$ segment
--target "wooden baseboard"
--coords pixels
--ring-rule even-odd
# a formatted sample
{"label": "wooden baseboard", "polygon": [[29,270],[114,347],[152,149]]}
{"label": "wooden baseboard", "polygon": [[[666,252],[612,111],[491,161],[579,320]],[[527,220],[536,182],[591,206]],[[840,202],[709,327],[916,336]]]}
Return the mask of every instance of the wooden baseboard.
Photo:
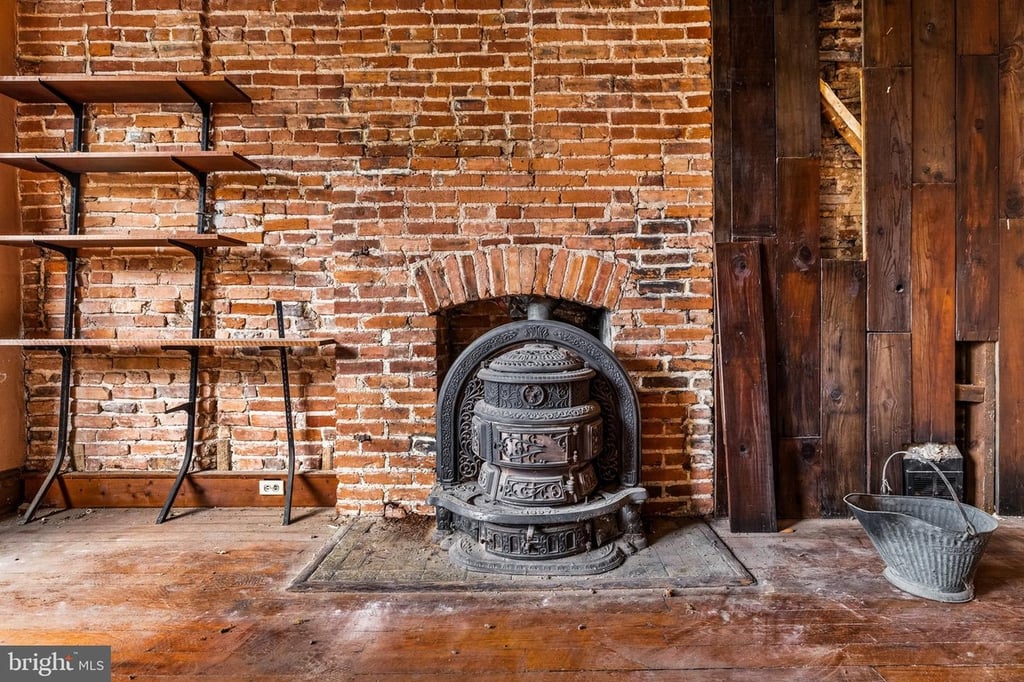
{"label": "wooden baseboard", "polygon": [[0,471],[0,515],[4,515],[16,511],[24,498],[24,488],[22,478],[22,472],[19,468]]}
{"label": "wooden baseboard", "polygon": [[[93,472],[73,472],[59,476],[44,498],[43,505],[70,508],[96,508],[115,507],[158,508],[163,505],[175,479],[175,473]],[[199,472],[186,477],[174,502],[174,508],[203,507],[284,507],[283,495],[259,495],[259,480],[285,480],[284,474],[276,472]],[[334,507],[337,500],[337,476],[332,472],[310,472],[295,475],[292,507]],[[24,477],[24,497],[31,500],[42,484],[44,474],[26,473]]]}

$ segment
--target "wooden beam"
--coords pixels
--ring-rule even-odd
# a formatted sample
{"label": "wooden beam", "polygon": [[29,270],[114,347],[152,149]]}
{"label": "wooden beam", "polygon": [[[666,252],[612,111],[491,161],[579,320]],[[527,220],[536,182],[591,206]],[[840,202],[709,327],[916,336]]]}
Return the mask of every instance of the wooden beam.
{"label": "wooden beam", "polygon": [[775,308],[775,364],[776,378],[774,401],[778,411],[779,434],[784,437],[811,437],[820,435],[820,340],[821,310],[820,297],[819,160],[811,158],[782,158],[778,163],[779,192],[778,244],[775,257],[775,272],[777,280],[777,294]]}
{"label": "wooden beam", "polygon": [[723,438],[728,480],[730,529],[734,532],[773,532],[777,529],[771,424],[769,402],[760,244],[754,242],[730,242],[716,245],[716,294],[718,318],[718,340],[721,375],[722,410]]}
{"label": "wooden beam", "polygon": [[[175,478],[174,472],[73,472],[60,476],[44,499],[44,505],[73,508],[131,507],[152,508],[161,507]],[[175,508],[198,507],[283,507],[284,496],[258,495],[258,480],[283,480],[286,472],[210,472],[190,474],[175,499]],[[337,500],[337,476],[332,472],[309,472],[296,475],[293,496],[293,507],[333,507]],[[43,479],[42,474],[25,474],[25,494],[29,498],[35,495]]]}
{"label": "wooden beam", "polygon": [[968,502],[987,511],[995,511],[997,415],[996,376],[997,344],[993,342],[958,343],[958,368],[959,380],[970,383],[957,384],[957,391],[959,427],[963,433],[960,445],[965,461],[965,490]]}
{"label": "wooden beam", "polygon": [[913,188],[913,218],[912,299],[913,303],[912,326],[912,422],[914,442],[931,442],[950,443],[955,441],[955,383],[956,373],[955,336],[955,274],[956,270],[955,187],[951,184],[920,184]]}
{"label": "wooden beam", "polygon": [[863,64],[865,68],[882,67],[902,67],[911,65],[911,2],[887,0],[863,0]]}
{"label": "wooden beam", "polygon": [[998,265],[999,261],[999,72],[998,57],[994,56],[963,56],[958,59],[956,133],[956,319],[957,341],[999,341]]}
{"label": "wooden beam", "polygon": [[731,79],[732,207],[732,238],[758,238],[775,236],[777,184],[776,179],[777,144],[774,18],[774,0],[730,0]]}
{"label": "wooden beam", "polygon": [[842,499],[847,493],[865,490],[867,473],[866,460],[866,353],[865,264],[858,261],[822,260],[822,269],[822,347],[822,417],[820,513],[824,517],[846,517],[850,512]]}
{"label": "wooden beam", "polygon": [[775,4],[775,44],[784,48],[775,50],[777,145],[777,157],[819,157],[821,150],[821,121],[815,84],[819,71],[818,36],[818,9],[816,0],[792,0]]}
{"label": "wooden beam", "polygon": [[955,386],[955,396],[956,402],[976,404],[984,402],[988,394],[986,385],[957,383]]}
{"label": "wooden beam", "polygon": [[912,34],[913,84],[913,102],[912,106],[913,128],[912,146],[913,164],[913,183],[951,182],[955,181],[955,139],[956,33],[954,0],[914,0],[912,4],[913,26]]}
{"label": "wooden beam", "polygon": [[712,52],[713,126],[712,144],[714,161],[712,170],[714,225],[715,242],[728,242],[732,236],[732,100],[730,17],[730,2],[714,2],[711,7],[712,39],[715,48]]}
{"label": "wooden beam", "polygon": [[[902,449],[912,441],[911,419],[912,401],[911,368],[911,335],[907,333],[870,333],[867,340],[867,369],[868,373],[867,408],[868,468],[867,475],[869,492],[880,492],[882,469],[887,458],[892,453]],[[901,472],[890,470],[890,483],[898,490],[902,489]]]}
{"label": "wooden beam", "polygon": [[827,83],[819,78],[819,88],[823,108],[830,121],[837,131],[859,156],[863,158],[863,136],[861,123],[838,97]]}
{"label": "wooden beam", "polygon": [[910,332],[911,208],[911,183],[912,108],[911,69],[903,67],[893,68],[864,68],[863,73],[864,169],[864,236],[868,275],[867,284],[868,330],[874,332]]}
{"label": "wooden beam", "polygon": [[998,413],[999,419],[998,449],[999,495],[997,511],[1005,515],[1024,515],[1024,380],[1024,355],[1020,347],[1020,339],[1024,339],[1024,307],[1020,306],[1024,298],[1024,219],[1004,220],[1000,232],[1000,334],[1003,341],[998,344]]}

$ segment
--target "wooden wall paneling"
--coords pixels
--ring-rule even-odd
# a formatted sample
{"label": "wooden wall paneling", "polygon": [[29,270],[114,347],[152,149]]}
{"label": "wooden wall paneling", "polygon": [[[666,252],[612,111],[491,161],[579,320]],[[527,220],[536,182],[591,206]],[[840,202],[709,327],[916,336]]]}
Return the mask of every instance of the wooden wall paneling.
{"label": "wooden wall paneling", "polygon": [[776,156],[775,63],[774,21],[774,0],[731,0],[729,15],[730,52],[732,63],[731,113],[732,173],[731,205],[732,236],[750,238],[766,237],[775,235],[776,199],[777,191],[775,177]]}
{"label": "wooden wall paneling", "polygon": [[867,285],[868,329],[872,331],[910,332],[911,166],[911,72],[909,68],[864,68],[863,75],[864,159],[863,163],[864,197],[865,248],[867,259]]}
{"label": "wooden wall paneling", "polygon": [[956,49],[955,0],[913,0],[913,39],[912,56],[914,73],[919,76],[913,79],[913,181],[918,183],[929,182],[953,182],[955,178],[955,117]]}
{"label": "wooden wall paneling", "polygon": [[999,39],[999,0],[956,0],[956,9],[957,53],[961,55],[997,55]]}
{"label": "wooden wall paneling", "polygon": [[999,419],[998,476],[998,512],[1007,515],[1024,515],[1024,349],[1021,344],[1024,340],[1024,238],[1024,219],[1017,218],[1004,221],[1000,243],[1000,337],[998,359],[998,415]]}
{"label": "wooden wall paneling", "polygon": [[777,157],[808,157],[821,155],[821,109],[818,83],[819,79],[818,0],[775,0],[775,43],[785,49],[776,50],[775,70],[776,74]]}
{"label": "wooden wall paneling", "polygon": [[764,320],[762,325],[765,345],[766,377],[769,400],[773,443],[777,442],[779,433],[778,388],[779,369],[777,360],[780,341],[778,336],[779,274],[777,267],[777,243],[775,239],[758,240],[761,266],[762,312]]}
{"label": "wooden wall paneling", "polygon": [[[725,518],[729,516],[728,503],[728,471],[726,463],[725,451],[724,406],[722,398],[723,393],[721,379],[722,373],[721,362],[720,341],[716,332],[715,373],[714,381],[715,395],[715,435],[713,492],[716,518]],[[719,323],[716,318],[716,331]]]}
{"label": "wooden wall paneling", "polygon": [[958,377],[957,396],[959,413],[958,418],[958,438],[965,461],[965,494],[967,502],[990,512],[995,510],[997,420],[996,371],[997,344],[990,342],[965,342],[958,344]]}
{"label": "wooden wall paneling", "polygon": [[999,328],[998,301],[999,102],[997,56],[971,56],[959,57],[957,74],[956,147],[957,152],[956,241],[956,318],[957,340],[997,341]]}
{"label": "wooden wall paneling", "polygon": [[821,310],[820,297],[819,160],[811,158],[784,158],[779,160],[779,212],[775,270],[777,278],[776,321],[776,378],[775,405],[779,415],[779,434],[784,437],[818,436],[820,432],[820,338]]}
{"label": "wooden wall paneling", "polygon": [[712,113],[713,117],[712,137],[713,163],[713,214],[715,242],[729,241],[732,236],[731,224],[732,208],[732,136],[731,81],[730,72],[732,67],[730,46],[729,1],[711,3],[712,39],[712,77],[713,99]]}
{"label": "wooden wall paneling", "polygon": [[827,477],[822,468],[821,441],[819,437],[798,438],[794,437],[781,437],[778,442],[778,451],[776,475],[776,498],[777,512],[780,519],[818,518],[821,514],[822,486]]}
{"label": "wooden wall paneling", "polygon": [[846,517],[849,513],[842,499],[847,493],[866,490],[866,275],[864,262],[825,259],[821,262],[822,322],[822,386],[822,417],[820,513],[822,517]]}
{"label": "wooden wall paneling", "polygon": [[[907,333],[870,333],[867,338],[867,430],[868,448],[867,479],[870,492],[879,493],[883,474],[882,468],[887,457],[894,452],[902,449],[912,441],[911,420],[911,335]],[[902,481],[900,467],[892,465],[889,475],[889,480],[896,490],[901,489]]]}
{"label": "wooden wall paneling", "polygon": [[909,66],[911,62],[911,3],[904,0],[863,0],[863,64],[865,68],[904,66]]}
{"label": "wooden wall paneling", "polygon": [[1000,160],[1000,218],[1024,218],[1024,0],[1001,0],[1000,5]]}
{"label": "wooden wall paneling", "polygon": [[951,443],[955,441],[955,394],[956,372],[955,323],[955,274],[956,270],[955,189],[954,184],[922,184],[914,186],[913,198],[912,339],[912,381],[913,387],[912,432],[915,442],[934,442]]}
{"label": "wooden wall paneling", "polygon": [[716,299],[718,313],[720,380],[723,428],[723,448],[727,465],[730,529],[734,532],[771,532],[777,530],[774,484],[774,469],[764,333],[763,296],[760,245],[755,242],[721,243],[716,246]]}
{"label": "wooden wall paneling", "polygon": [[999,423],[998,476],[998,512],[1009,515],[1024,513],[1024,347],[1024,306],[1020,305],[1024,297],[1024,170],[1024,0],[1000,0],[999,40],[1000,44],[1000,150],[999,159],[1000,175],[999,216],[1006,219],[1000,229],[1000,336],[997,380],[999,388],[998,411]]}

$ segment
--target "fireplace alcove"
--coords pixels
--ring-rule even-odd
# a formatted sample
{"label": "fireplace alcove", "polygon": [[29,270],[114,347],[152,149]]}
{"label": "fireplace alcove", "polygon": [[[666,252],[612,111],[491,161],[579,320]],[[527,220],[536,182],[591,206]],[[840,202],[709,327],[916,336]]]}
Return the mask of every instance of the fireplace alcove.
{"label": "fireplace alcove", "polygon": [[[460,352],[444,376],[437,404],[436,484],[427,501],[437,507],[437,541],[448,548],[452,563],[475,571],[527,575],[584,575],[604,572],[622,564],[627,555],[646,545],[639,510],[648,493],[640,485],[640,454],[639,405],[636,392],[624,368],[598,336],[606,318],[601,311],[569,302],[542,298],[510,297],[504,303],[511,319],[479,335]],[[512,416],[513,425],[483,425],[486,433],[497,432],[494,443],[535,437],[553,444],[543,414],[559,422],[554,430],[574,433],[586,427],[571,422],[575,413],[600,414],[593,456],[593,475],[597,487],[582,499],[567,494],[568,504],[527,498],[522,504],[493,498],[480,484],[488,476],[489,458],[499,465],[504,455],[484,456],[478,415],[496,410],[484,404],[485,384],[481,373],[515,383],[516,376],[500,378],[488,366],[513,356],[553,357],[587,375],[581,398],[589,407],[567,400],[554,409],[530,410],[530,406],[514,399],[505,413]],[[556,455],[569,467],[589,465],[581,451],[586,450],[574,436],[564,436],[560,446],[550,446],[540,460]],[[463,311],[449,314],[444,328],[449,344],[467,330],[457,322],[474,317]],[[542,392],[537,383],[558,383],[558,374],[539,375],[535,366],[522,375],[524,387]],[[552,461],[541,461],[540,469],[550,477]],[[521,460],[511,465],[522,473]]]}

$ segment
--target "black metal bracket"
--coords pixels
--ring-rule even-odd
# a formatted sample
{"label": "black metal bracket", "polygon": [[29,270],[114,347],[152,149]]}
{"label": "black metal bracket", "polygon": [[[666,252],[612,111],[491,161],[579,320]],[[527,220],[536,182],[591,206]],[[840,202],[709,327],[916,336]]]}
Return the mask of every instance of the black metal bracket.
{"label": "black metal bracket", "polygon": [[[199,347],[191,346],[184,349],[188,352],[190,363],[188,398],[185,403],[168,409],[167,412],[185,411],[187,415],[185,450],[177,476],[155,523],[160,524],[164,522],[191,467],[194,455],[197,412],[196,406],[198,393],[199,365]],[[205,250],[201,247],[197,247],[179,242],[175,244],[192,254],[195,260],[193,298],[192,339],[200,339],[200,310],[202,298],[202,290]]]}
{"label": "black metal bracket", "polygon": [[194,454],[195,442],[196,414],[196,406],[198,387],[198,375],[199,347],[188,347],[190,362],[189,393],[187,402],[183,404],[170,409],[166,412],[186,411],[187,416],[185,452],[176,478],[160,512],[155,523],[160,524],[165,521],[183,482],[191,466]]}
{"label": "black metal bracket", "polygon": [[[293,420],[288,369],[288,349],[280,346],[279,353],[282,379],[288,450],[288,460],[287,477],[285,491],[285,503],[282,525],[289,526],[294,484],[296,460],[294,437]],[[284,339],[284,329],[283,306],[281,301],[275,301],[278,337]]]}
{"label": "black metal bracket", "polygon": [[200,132],[200,146],[203,151],[208,151],[210,148],[210,134],[212,119],[212,103],[200,97],[186,84],[179,80],[178,84],[192,99],[200,109],[202,116],[202,122]]}
{"label": "black metal bracket", "polygon": [[62,468],[67,457],[70,411],[71,358],[71,348],[66,346],[57,348],[62,360],[61,371],[61,388],[59,402],[58,441],[54,461],[40,488],[20,521],[23,524],[32,520],[40,504]]}
{"label": "black metal bracket", "polygon": [[82,151],[83,145],[84,117],[85,109],[84,103],[71,99],[62,93],[44,80],[40,80],[39,84],[71,109],[74,117],[73,136],[73,151]]}

